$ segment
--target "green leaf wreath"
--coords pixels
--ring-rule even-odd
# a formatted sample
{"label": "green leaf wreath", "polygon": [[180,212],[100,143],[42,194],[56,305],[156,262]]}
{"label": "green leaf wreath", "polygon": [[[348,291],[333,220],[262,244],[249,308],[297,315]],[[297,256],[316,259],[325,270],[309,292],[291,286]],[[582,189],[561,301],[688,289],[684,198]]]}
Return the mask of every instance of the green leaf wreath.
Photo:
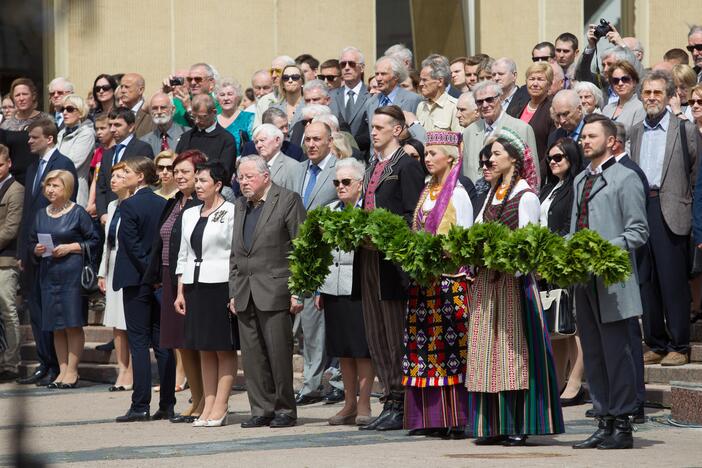
{"label": "green leaf wreath", "polygon": [[426,232],[413,232],[403,218],[380,208],[369,213],[355,207],[336,212],[325,207],[310,211],[293,242],[293,250],[289,258],[291,274],[288,284],[292,292],[302,294],[314,292],[323,284],[333,260],[331,252],[335,246],[345,251],[354,250],[364,244],[378,249],[385,258],[398,264],[413,280],[422,285],[429,284],[442,274],[454,272],[462,265],[485,267],[510,274],[535,271],[548,282],[564,287],[586,281],[591,275],[600,276],[607,286],[626,280],[631,273],[629,254],[624,250],[613,245],[592,230],[581,230],[567,240],[547,229],[534,223],[513,231],[500,223],[478,223],[467,229],[453,225],[446,235],[433,235]]}

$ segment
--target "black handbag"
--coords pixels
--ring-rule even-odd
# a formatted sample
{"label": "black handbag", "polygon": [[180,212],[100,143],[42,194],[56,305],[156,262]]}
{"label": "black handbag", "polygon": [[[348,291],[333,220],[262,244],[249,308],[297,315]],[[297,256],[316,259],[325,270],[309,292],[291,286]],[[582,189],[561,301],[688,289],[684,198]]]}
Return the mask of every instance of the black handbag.
{"label": "black handbag", "polygon": [[83,264],[81,274],[81,285],[84,295],[90,295],[94,293],[98,290],[97,278],[90,250],[86,243],[81,242],[82,264]]}
{"label": "black handbag", "polygon": [[550,289],[540,292],[541,300],[544,312],[544,319],[546,322],[549,333],[553,336],[573,336],[576,332],[576,328],[573,303],[573,297],[568,289]]}

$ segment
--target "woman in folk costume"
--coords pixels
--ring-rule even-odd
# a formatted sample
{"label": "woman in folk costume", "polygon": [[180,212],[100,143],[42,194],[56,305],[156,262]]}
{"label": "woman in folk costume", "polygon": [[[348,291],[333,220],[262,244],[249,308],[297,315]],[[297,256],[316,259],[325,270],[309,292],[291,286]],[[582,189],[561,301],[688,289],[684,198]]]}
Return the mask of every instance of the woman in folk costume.
{"label": "woman in folk costume", "polygon": [[[512,446],[525,445],[527,434],[552,434],[565,432],[549,336],[543,320],[543,313],[533,274],[528,271],[513,276],[482,267],[477,273],[473,287],[468,332],[468,357],[466,385],[468,391],[469,427],[468,432],[475,436],[477,445],[502,444]],[[475,222],[499,222],[514,230],[530,223],[539,224],[540,204],[531,181],[535,181],[534,167],[529,147],[512,131],[504,128],[491,145],[490,168],[497,180]]]}
{"label": "woman in folk costume", "polygon": [[[403,383],[406,387],[404,425],[412,435],[437,435],[453,438],[465,438],[465,428],[468,422],[467,393],[464,383],[467,353],[468,284],[465,273],[447,272],[426,288],[413,283],[410,287],[405,323],[403,367]],[[452,225],[470,227],[473,222],[473,208],[466,189],[458,180],[461,170],[460,133],[443,131],[427,132],[425,156],[425,165],[431,177],[421,195],[414,215],[413,230],[423,230],[432,234],[446,234]]]}

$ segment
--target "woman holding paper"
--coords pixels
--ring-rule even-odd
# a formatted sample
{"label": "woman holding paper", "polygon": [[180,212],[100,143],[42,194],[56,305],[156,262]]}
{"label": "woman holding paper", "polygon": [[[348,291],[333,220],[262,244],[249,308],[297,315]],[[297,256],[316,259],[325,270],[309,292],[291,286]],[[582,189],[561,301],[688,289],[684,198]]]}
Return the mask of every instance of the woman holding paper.
{"label": "woman holding paper", "polygon": [[61,372],[48,388],[74,389],[79,378],[78,367],[84,344],[84,312],[87,308],[87,298],[82,294],[81,275],[83,264],[82,245],[86,246],[91,252],[95,252],[99,242],[99,237],[89,214],[80,206],[70,201],[70,196],[73,192],[75,180],[72,174],[64,170],[54,170],[47,174],[43,183],[44,195],[51,204],[37,213],[30,235],[29,246],[39,264],[39,275],[42,310],[42,330],[53,332],[55,348]]}

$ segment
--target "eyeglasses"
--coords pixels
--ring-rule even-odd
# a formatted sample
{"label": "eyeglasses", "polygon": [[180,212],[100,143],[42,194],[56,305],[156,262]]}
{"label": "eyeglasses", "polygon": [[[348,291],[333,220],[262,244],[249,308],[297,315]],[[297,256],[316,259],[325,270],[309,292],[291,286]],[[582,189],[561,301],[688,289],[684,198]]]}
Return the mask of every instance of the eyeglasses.
{"label": "eyeglasses", "polygon": [[77,111],[78,109],[75,107],[69,105],[62,108],[61,111],[62,112],[72,113]]}
{"label": "eyeglasses", "polygon": [[282,78],[283,81],[290,81],[290,80],[294,81],[298,81],[301,79],[301,75],[299,74],[295,74],[289,75],[283,74],[281,78]]}
{"label": "eyeglasses", "polygon": [[690,52],[692,52],[694,50],[698,51],[698,52],[702,51],[702,44],[696,44],[692,45],[689,45],[685,48]]}
{"label": "eyeglasses", "polygon": [[550,162],[560,163],[564,158],[566,156],[562,153],[557,153],[555,154],[546,156],[550,164]]}
{"label": "eyeglasses", "polygon": [[192,83],[199,84],[203,82],[205,80],[209,80],[212,78],[210,77],[202,77],[197,76],[193,77],[187,77],[185,78],[188,83]]}
{"label": "eyeglasses", "polygon": [[318,74],[317,77],[317,79],[322,80],[329,82],[333,82],[334,81],[341,76],[339,75],[326,75]]}
{"label": "eyeglasses", "polygon": [[489,105],[493,105],[498,96],[491,96],[485,98],[479,99],[475,99],[476,104],[479,108],[480,107],[485,103]]}
{"label": "eyeglasses", "polygon": [[69,93],[66,91],[50,91],[49,94],[51,96],[59,96]]}
{"label": "eyeglasses", "polygon": [[489,159],[480,159],[479,163],[479,167],[482,168],[490,168],[494,165],[493,164]]}
{"label": "eyeglasses", "polygon": [[281,74],[283,70],[280,68],[270,68],[269,71],[270,75],[272,76]]}
{"label": "eyeglasses", "polygon": [[97,93],[102,92],[106,92],[112,90],[112,86],[110,85],[96,85],[94,88],[94,92]]}
{"label": "eyeglasses", "polygon": [[615,77],[612,77],[610,81],[614,85],[619,85],[620,83],[624,84],[628,84],[632,82],[633,81],[632,77],[626,75],[619,78]]}
{"label": "eyeglasses", "polygon": [[357,62],[353,61],[340,61],[339,64],[342,69],[347,67],[354,68],[357,66]]}
{"label": "eyeglasses", "polygon": [[339,179],[333,179],[333,184],[335,187],[339,187],[341,185],[345,186],[349,186],[354,180],[355,179],[345,178],[343,179],[337,180]]}
{"label": "eyeglasses", "polygon": [[688,105],[690,106],[695,105],[702,106],[702,99],[688,99]]}
{"label": "eyeglasses", "polygon": [[555,57],[548,55],[550,56],[544,56],[540,57],[534,56],[532,58],[532,62],[548,61],[554,58]]}
{"label": "eyeglasses", "polygon": [[161,172],[165,171],[169,172],[172,172],[173,170],[173,166],[171,165],[162,165],[158,164],[157,167],[160,173]]}
{"label": "eyeglasses", "polygon": [[657,97],[663,97],[665,93],[661,90],[653,90],[647,89],[649,90],[643,90],[640,94],[644,97],[648,97],[652,96]]}

